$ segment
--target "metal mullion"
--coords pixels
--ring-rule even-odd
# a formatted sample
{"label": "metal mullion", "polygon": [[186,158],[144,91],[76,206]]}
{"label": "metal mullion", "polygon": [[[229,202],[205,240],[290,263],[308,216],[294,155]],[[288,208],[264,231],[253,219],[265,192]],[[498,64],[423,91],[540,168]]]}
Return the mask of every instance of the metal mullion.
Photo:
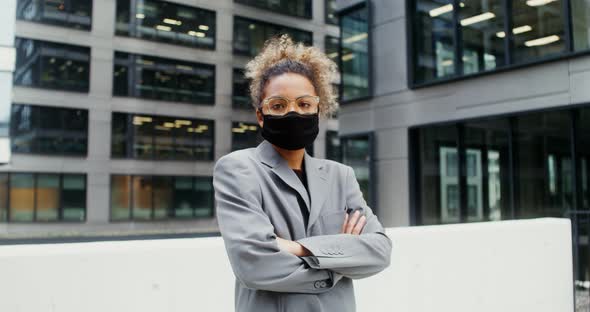
{"label": "metal mullion", "polygon": [[578,159],[576,142],[577,142],[577,110],[571,110],[569,115],[571,120],[570,125],[571,125],[570,129],[571,141],[570,143],[572,159],[571,165],[573,185],[572,183],[572,192],[573,196],[572,201],[572,205],[571,209],[578,211],[578,205],[579,201],[578,187],[579,177],[577,169],[578,168],[577,163]]}
{"label": "metal mullion", "polygon": [[130,178],[128,182],[128,185],[130,193],[129,201],[128,206],[130,208],[129,215],[129,220],[134,220],[134,212],[133,214],[134,206],[134,191],[133,184],[135,177],[134,175],[130,175],[129,174]]}
{"label": "metal mullion", "polygon": [[58,213],[58,221],[64,220],[63,219],[63,184],[64,174],[59,174],[59,188]]}
{"label": "metal mullion", "polygon": [[515,125],[515,117],[511,117],[509,120],[509,183],[510,188],[509,193],[509,202],[511,217],[510,215],[511,220],[516,218],[517,187],[516,169],[515,162],[515,153],[517,152],[517,148],[514,143],[514,139],[515,133],[514,129]]}
{"label": "metal mullion", "polygon": [[33,190],[34,194],[33,195],[34,199],[33,216],[33,222],[36,222],[37,220],[37,202],[38,198],[37,193],[37,184],[38,173],[32,173],[33,177]]}
{"label": "metal mullion", "polygon": [[155,191],[154,175],[150,175],[151,192],[150,194],[151,202],[150,221],[154,221],[155,219],[155,202],[154,197]]}
{"label": "metal mullion", "polygon": [[512,7],[512,0],[503,0],[504,18],[504,30],[505,36],[504,38],[505,66],[512,64],[512,51],[513,43],[512,41],[513,37],[512,28],[513,30]]}
{"label": "metal mullion", "polygon": [[457,133],[457,146],[458,158],[457,156],[458,164],[458,186],[459,200],[460,222],[464,223],[468,221],[467,193],[466,151],[465,147],[464,132],[464,124],[460,123],[456,125]]}
{"label": "metal mullion", "polygon": [[12,174],[13,173],[9,172],[7,174],[7,195],[6,205],[7,212],[6,217],[6,221],[8,224],[11,220],[11,203],[10,199],[11,191],[11,178]]}
{"label": "metal mullion", "polygon": [[484,146],[482,148],[482,154],[481,158],[482,168],[481,167],[482,173],[482,200],[483,220],[489,221],[488,216],[489,218],[489,213],[490,209],[489,204],[489,187],[485,187],[489,185],[489,171],[488,147],[487,142],[484,142]]}
{"label": "metal mullion", "polygon": [[564,16],[564,28],[565,46],[567,52],[573,52],[574,50],[573,26],[571,7],[571,0],[562,0],[562,12]]}
{"label": "metal mullion", "polygon": [[452,4],[454,9],[453,11],[454,45],[454,62],[455,76],[463,76],[463,62],[462,58],[463,54],[462,37],[462,30],[459,18],[460,0],[452,0]]}

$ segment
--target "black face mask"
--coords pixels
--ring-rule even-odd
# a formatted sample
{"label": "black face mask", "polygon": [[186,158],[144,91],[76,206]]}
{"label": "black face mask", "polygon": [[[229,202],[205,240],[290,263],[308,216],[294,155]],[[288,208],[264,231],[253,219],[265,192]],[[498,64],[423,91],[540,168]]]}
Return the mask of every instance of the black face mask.
{"label": "black face mask", "polygon": [[281,116],[263,115],[264,122],[261,134],[264,139],[277,146],[289,150],[295,150],[303,148],[313,143],[319,132],[319,118],[318,113],[310,115],[303,115],[293,111]]}

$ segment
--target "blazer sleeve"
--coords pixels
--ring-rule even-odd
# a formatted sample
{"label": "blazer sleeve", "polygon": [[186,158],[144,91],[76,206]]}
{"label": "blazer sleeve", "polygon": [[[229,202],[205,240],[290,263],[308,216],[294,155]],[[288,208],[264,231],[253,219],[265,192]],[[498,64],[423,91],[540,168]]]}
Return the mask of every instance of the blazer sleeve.
{"label": "blazer sleeve", "polygon": [[329,269],[344,276],[354,279],[369,277],[383,270],[390,265],[390,261],[392,249],[392,241],[386,234],[383,227],[363,198],[361,190],[351,167],[347,166],[346,190],[346,203],[349,208],[360,208],[365,211],[366,223],[360,235],[344,234],[323,235],[303,238],[297,241],[311,252],[313,256],[301,257],[310,267],[318,269]]}
{"label": "blazer sleeve", "polygon": [[279,248],[271,221],[262,209],[262,203],[260,187],[253,171],[248,168],[247,162],[230,154],[219,159],[214,168],[213,183],[215,194],[217,219],[220,230],[233,272],[237,279],[248,288],[279,292],[286,292],[316,294],[326,292],[333,288],[342,276],[328,270],[311,268],[300,258]]}

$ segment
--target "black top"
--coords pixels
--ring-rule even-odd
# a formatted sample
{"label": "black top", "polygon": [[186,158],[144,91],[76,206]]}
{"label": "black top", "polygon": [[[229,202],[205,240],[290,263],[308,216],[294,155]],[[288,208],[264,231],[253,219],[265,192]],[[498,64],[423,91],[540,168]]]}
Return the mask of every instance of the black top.
{"label": "black top", "polygon": [[[307,183],[306,173],[304,168],[305,168],[304,164],[302,163],[301,169],[292,169],[297,175],[308,192],[309,195],[309,191]],[[309,217],[309,212],[304,202],[300,200],[299,202],[299,206],[302,214],[305,227],[306,229]]]}

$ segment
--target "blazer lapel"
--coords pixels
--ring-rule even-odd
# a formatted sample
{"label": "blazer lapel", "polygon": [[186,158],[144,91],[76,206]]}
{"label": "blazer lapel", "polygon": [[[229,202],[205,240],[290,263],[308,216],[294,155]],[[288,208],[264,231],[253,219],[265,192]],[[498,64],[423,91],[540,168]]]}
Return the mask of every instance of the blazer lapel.
{"label": "blazer lapel", "polygon": [[305,156],[305,168],[307,175],[308,188],[310,192],[311,202],[311,207],[307,230],[309,230],[319,216],[322,207],[328,195],[328,185],[327,176],[323,162],[316,158],[309,156],[306,151]]}
{"label": "blazer lapel", "polygon": [[[278,153],[268,141],[265,140],[257,146],[257,152],[259,159],[265,164],[270,167],[273,172],[284,182],[290,187],[299,193],[305,204],[307,209],[310,210],[310,198],[304,186],[299,179],[296,174],[288,165],[287,161]],[[310,179],[310,174],[307,173],[308,184]]]}

